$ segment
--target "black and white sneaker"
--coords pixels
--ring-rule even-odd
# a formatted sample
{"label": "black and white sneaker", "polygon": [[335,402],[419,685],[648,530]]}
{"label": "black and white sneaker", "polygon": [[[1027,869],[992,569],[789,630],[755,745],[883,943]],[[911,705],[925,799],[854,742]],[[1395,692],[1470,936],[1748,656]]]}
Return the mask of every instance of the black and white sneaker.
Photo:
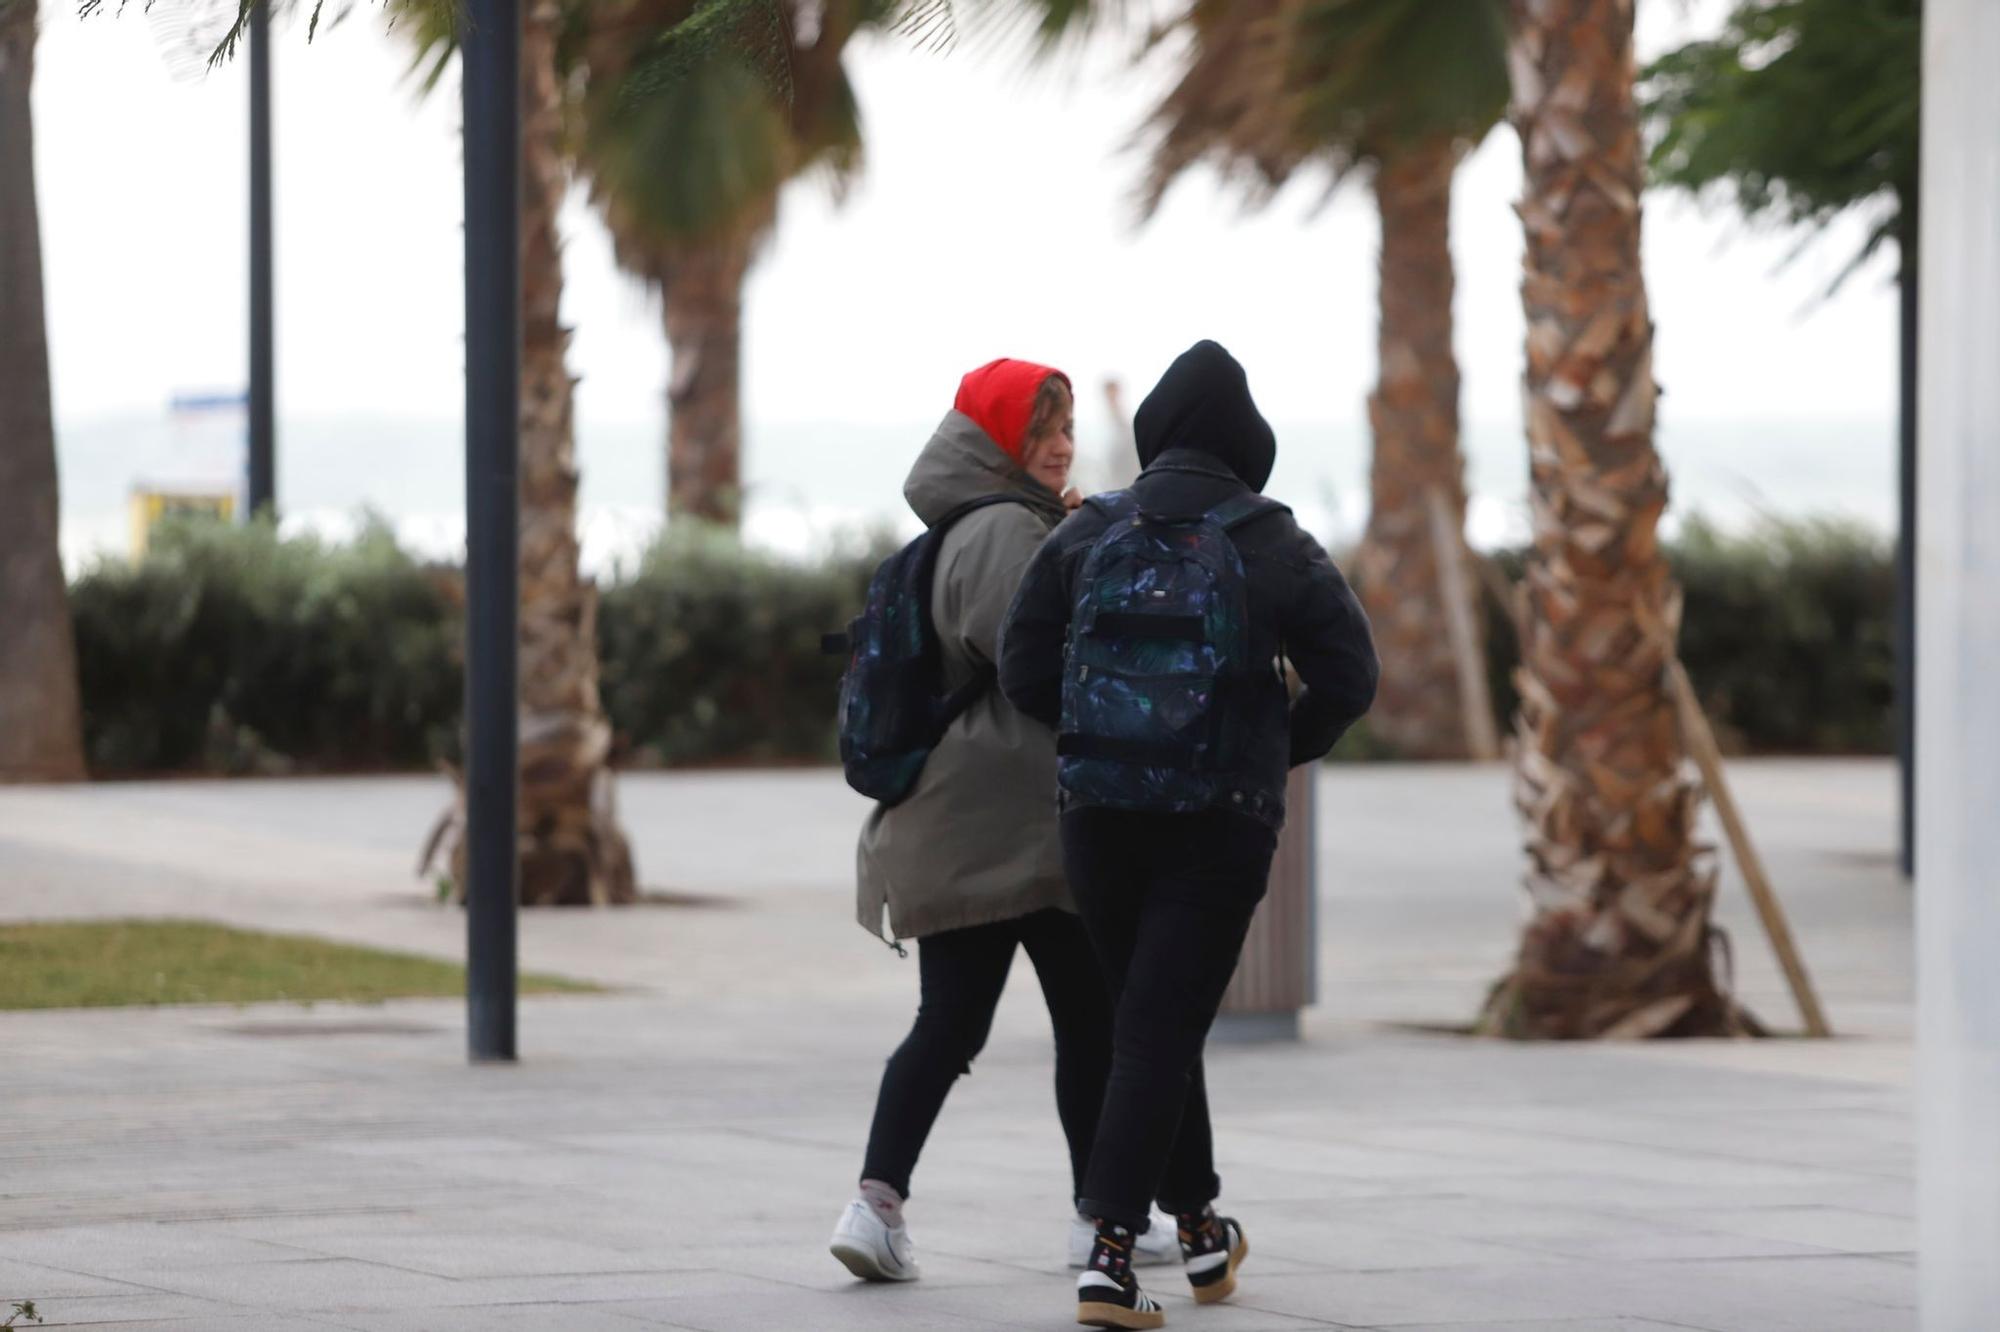
{"label": "black and white sneaker", "polygon": [[1236,1271],[1248,1254],[1247,1240],[1239,1223],[1234,1218],[1218,1217],[1210,1207],[1203,1214],[1178,1217],[1178,1235],[1186,1271],[1195,1301],[1201,1304],[1220,1302],[1234,1293],[1237,1285]]}
{"label": "black and white sneaker", "polygon": [[1163,1308],[1141,1290],[1131,1270],[1135,1234],[1128,1228],[1108,1223],[1099,1224],[1087,1268],[1078,1279],[1078,1324],[1103,1329],[1159,1329],[1165,1321]]}

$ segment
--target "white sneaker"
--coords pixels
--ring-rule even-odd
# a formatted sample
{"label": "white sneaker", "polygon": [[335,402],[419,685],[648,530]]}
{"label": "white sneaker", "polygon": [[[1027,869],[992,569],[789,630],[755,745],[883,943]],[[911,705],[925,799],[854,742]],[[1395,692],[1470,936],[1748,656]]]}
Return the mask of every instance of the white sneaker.
{"label": "white sneaker", "polygon": [[[1152,1210],[1149,1230],[1137,1237],[1132,1260],[1134,1266],[1178,1264],[1182,1261],[1175,1221],[1156,1207]],[[1077,1212],[1071,1223],[1068,1244],[1069,1268],[1082,1269],[1087,1265],[1096,1234],[1094,1220]]]}
{"label": "white sneaker", "polygon": [[830,1243],[830,1251],[855,1277],[872,1282],[911,1281],[921,1276],[906,1226],[890,1227],[865,1200],[857,1199],[849,1204],[838,1221]]}

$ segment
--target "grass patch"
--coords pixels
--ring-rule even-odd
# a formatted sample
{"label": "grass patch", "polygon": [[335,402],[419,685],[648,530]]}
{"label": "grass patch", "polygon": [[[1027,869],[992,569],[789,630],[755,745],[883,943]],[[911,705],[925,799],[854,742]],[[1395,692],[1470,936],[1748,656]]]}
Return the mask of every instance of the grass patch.
{"label": "grass patch", "polygon": [[[339,1001],[369,1002],[395,998],[463,995],[465,970],[456,963],[305,937],[262,933],[191,920],[117,920],[0,925],[0,1010],[179,1004]],[[557,977],[525,974],[519,979],[522,994],[596,992],[602,987]]]}

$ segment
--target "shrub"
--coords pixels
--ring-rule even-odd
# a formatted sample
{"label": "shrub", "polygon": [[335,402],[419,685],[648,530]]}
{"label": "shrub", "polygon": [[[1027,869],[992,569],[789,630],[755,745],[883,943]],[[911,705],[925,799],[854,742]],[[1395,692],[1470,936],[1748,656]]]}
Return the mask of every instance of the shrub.
{"label": "shrub", "polygon": [[1890,750],[1894,683],[1894,567],[1890,543],[1857,524],[1829,521],[1768,521],[1746,536],[1728,536],[1699,521],[1687,522],[1669,554],[1687,596],[1681,640],[1681,656],[1725,745],[1740,750],[1798,753],[1882,753]]}
{"label": "shrub", "polygon": [[[99,775],[167,771],[313,771],[423,767],[456,751],[462,690],[457,572],[415,562],[378,522],[347,544],[280,538],[266,526],[187,525],[163,530],[143,563],[99,565],[72,586],[89,758]],[[660,540],[632,571],[606,580],[598,616],[602,697],[627,760],[649,764],[819,761],[834,757],[833,708],[842,661],[821,654],[820,637],[853,617],[885,542],[854,546],[810,565],[744,549],[727,535],[685,529]],[[1776,523],[1739,537],[1690,522],[1669,552],[1688,594],[1681,653],[1725,743],[1736,750],[1803,753],[1884,752],[1888,743],[1893,575],[1885,543],[1856,527],[1824,522]],[[1507,614],[1485,597],[1493,697],[1503,719],[1511,715],[1517,646]],[[1387,757],[1363,723],[1340,749],[1342,758]],[[1521,553],[1501,552],[1495,562],[1517,579]]]}
{"label": "shrub", "polygon": [[666,535],[644,556],[635,573],[602,590],[599,617],[602,698],[615,730],[636,749],[634,757],[648,763],[809,761],[835,758],[833,707],[844,661],[821,652],[822,635],[839,630],[856,614],[880,551],[844,551],[818,564],[799,564],[742,547],[728,534],[696,530]]}
{"label": "shrub", "polygon": [[195,769],[222,771],[415,767],[434,761],[452,744],[459,704],[458,638],[442,576],[415,563],[381,523],[371,521],[354,541],[334,546],[311,538],[281,538],[267,523],[236,527],[204,521],[170,525],[156,533],[148,556],[138,564],[104,563],[84,574],[71,589],[88,756],[98,774]]}

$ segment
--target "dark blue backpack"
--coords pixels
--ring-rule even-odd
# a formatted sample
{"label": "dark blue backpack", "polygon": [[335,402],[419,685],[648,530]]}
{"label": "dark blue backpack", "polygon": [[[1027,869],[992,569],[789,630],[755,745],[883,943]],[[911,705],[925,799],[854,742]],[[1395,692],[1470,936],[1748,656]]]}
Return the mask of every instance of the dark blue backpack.
{"label": "dark blue backpack", "polygon": [[1231,531],[1284,506],[1259,495],[1245,494],[1191,518],[1146,513],[1129,491],[1090,500],[1113,521],[1085,556],[1077,579],[1063,678],[1058,773],[1061,788],[1084,803],[1139,810],[1194,813],[1221,801],[1229,762],[1241,749],[1230,692],[1260,668],[1251,660],[1247,577]]}
{"label": "dark blue backpack", "polygon": [[957,521],[974,511],[998,503],[1022,502],[1014,496],[993,494],[972,500],[951,511],[923,534],[883,562],[871,580],[862,612],[850,623],[847,634],[826,639],[827,651],[849,655],[838,704],[839,747],[848,785],[861,794],[891,807],[906,799],[915,788],[928,757],[954,721],[995,684],[995,672],[990,666],[961,688],[947,693],[941,647],[931,613],[935,567],[946,534]]}

